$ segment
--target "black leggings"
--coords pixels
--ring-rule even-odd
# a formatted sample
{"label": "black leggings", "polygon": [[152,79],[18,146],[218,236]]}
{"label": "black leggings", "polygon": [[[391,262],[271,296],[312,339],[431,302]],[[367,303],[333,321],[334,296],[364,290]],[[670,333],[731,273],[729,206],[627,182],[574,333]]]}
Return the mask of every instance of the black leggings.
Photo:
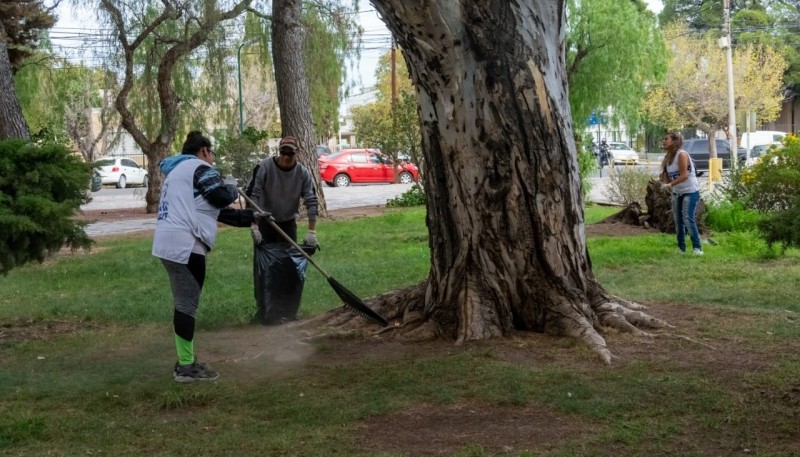
{"label": "black leggings", "polygon": [[204,255],[192,253],[187,264],[181,264],[164,259],[161,259],[169,278],[173,296],[174,308],[173,322],[175,333],[182,338],[188,341],[192,341],[195,327],[195,318],[199,303],[199,298],[204,282],[206,270],[206,259]]}

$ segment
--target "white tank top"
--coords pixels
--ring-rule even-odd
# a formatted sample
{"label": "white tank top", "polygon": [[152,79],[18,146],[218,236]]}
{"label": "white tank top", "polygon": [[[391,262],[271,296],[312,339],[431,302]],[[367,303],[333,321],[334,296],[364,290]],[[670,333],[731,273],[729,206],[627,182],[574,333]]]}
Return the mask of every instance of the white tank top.
{"label": "white tank top", "polygon": [[667,171],[670,181],[672,181],[678,178],[680,174],[678,163],[679,156],[684,153],[689,160],[688,179],[672,187],[672,192],[676,194],[682,194],[693,193],[699,190],[699,186],[695,171],[695,165],[687,151],[681,149],[677,153],[670,164],[667,167]]}

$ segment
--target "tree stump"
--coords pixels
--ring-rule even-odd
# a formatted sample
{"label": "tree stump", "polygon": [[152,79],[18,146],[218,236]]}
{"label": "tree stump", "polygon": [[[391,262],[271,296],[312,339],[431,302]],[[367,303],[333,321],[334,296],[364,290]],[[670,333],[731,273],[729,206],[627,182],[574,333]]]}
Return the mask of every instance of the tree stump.
{"label": "tree stump", "polygon": [[[656,228],[663,233],[675,233],[675,224],[672,213],[672,207],[671,192],[667,190],[662,190],[660,181],[652,180],[648,183],[645,200],[647,211],[647,215],[641,222],[648,228]],[[696,207],[695,214],[699,232],[703,234],[706,230],[701,221],[706,211],[706,206],[702,198]]]}
{"label": "tree stump", "polygon": [[619,212],[612,215],[600,221],[599,223],[622,223],[630,225],[642,225],[641,219],[644,217],[642,212],[641,205],[637,202],[632,202],[625,208]]}

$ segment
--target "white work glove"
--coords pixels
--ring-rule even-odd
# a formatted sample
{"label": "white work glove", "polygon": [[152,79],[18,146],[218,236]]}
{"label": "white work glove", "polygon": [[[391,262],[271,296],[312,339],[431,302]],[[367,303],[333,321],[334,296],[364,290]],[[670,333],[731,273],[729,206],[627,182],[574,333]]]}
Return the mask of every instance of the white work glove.
{"label": "white work glove", "polygon": [[232,185],[238,189],[238,183],[236,179],[231,175],[230,175],[225,178],[224,177],[223,183],[226,185]]}
{"label": "white work glove", "polygon": [[661,183],[661,190],[667,191],[671,191],[672,187],[671,184],[667,183]]}
{"label": "white work glove", "polygon": [[315,230],[308,230],[306,235],[304,239],[304,243],[307,245],[312,247],[317,245],[317,241],[316,232]]}
{"label": "white work glove", "polygon": [[256,246],[261,245],[263,241],[263,238],[261,233],[257,227],[252,227],[251,230],[251,234],[253,241]]}

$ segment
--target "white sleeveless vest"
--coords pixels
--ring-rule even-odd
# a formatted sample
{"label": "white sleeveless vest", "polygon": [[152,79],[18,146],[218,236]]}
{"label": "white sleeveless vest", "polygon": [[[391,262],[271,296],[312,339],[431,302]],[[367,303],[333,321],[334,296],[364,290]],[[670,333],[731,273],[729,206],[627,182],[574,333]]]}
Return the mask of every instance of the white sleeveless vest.
{"label": "white sleeveless vest", "polygon": [[206,163],[199,159],[189,159],[178,164],[167,176],[163,184],[158,209],[158,216],[151,255],[183,264],[187,264],[194,245],[199,240],[210,250],[214,247],[217,231],[217,220],[220,210],[212,205],[201,195],[194,197],[193,179],[195,170]]}

